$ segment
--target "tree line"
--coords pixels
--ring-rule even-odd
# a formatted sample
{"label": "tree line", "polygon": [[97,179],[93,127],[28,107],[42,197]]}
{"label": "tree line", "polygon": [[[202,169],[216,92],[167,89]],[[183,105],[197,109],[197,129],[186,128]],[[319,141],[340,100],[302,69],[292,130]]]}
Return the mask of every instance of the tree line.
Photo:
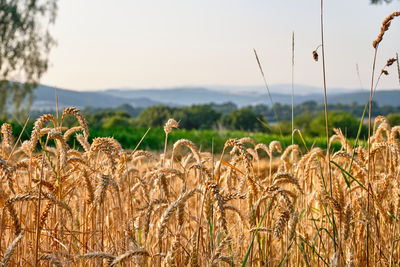
{"label": "tree line", "polygon": [[[135,108],[127,104],[113,109],[104,109],[88,108],[84,110],[87,116],[89,124],[93,127],[112,129],[131,127],[162,127],[169,118],[174,118],[180,122],[180,128],[189,130],[194,129],[236,130],[287,135],[291,135],[291,105],[275,104],[272,108],[265,105],[248,106],[239,108],[234,103],[225,103],[223,104],[208,104],[179,107],[174,107],[159,105],[146,108]],[[294,127],[301,130],[305,134],[312,136],[319,136],[325,132],[325,121],[323,113],[323,106],[313,101],[308,101],[294,107]],[[348,137],[356,136],[365,106],[354,103],[350,105],[338,104],[329,104],[329,129],[341,128]],[[392,125],[400,125],[400,106],[379,106],[373,102],[373,116],[382,115],[386,116]],[[362,137],[366,132],[366,128],[362,127]],[[274,116],[273,109],[275,109],[278,120]]]}

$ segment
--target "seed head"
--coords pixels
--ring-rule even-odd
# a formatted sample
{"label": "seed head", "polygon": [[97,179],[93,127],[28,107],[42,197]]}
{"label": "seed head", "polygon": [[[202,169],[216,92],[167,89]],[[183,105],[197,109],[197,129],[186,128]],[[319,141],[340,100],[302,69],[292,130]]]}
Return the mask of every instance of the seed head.
{"label": "seed head", "polygon": [[168,120],[164,127],[164,130],[166,134],[169,134],[172,130],[172,128],[178,128],[179,124],[177,121],[171,118],[171,119]]}
{"label": "seed head", "polygon": [[315,49],[312,53],[313,57],[313,58],[317,63],[318,61],[318,54],[316,50]]}
{"label": "seed head", "polygon": [[386,66],[388,67],[392,65],[393,63],[397,61],[397,59],[395,58],[391,58],[387,60]]}

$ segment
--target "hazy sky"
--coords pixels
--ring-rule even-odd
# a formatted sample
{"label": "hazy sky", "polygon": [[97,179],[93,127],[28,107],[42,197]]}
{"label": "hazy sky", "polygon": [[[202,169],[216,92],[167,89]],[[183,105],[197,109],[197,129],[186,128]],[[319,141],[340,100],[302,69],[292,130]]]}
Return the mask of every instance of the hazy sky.
{"label": "hazy sky", "polygon": [[[58,18],[51,30],[59,45],[53,49],[50,56],[51,65],[41,82],[45,84],[62,88],[79,90],[127,87],[136,88],[219,85],[261,85],[262,81],[252,49],[256,49],[262,62],[269,84],[291,83],[291,34],[295,31],[295,83],[317,86],[322,86],[321,62],[315,63],[312,58],[312,52],[320,43],[320,0],[140,0],[60,0]],[[369,87],[373,54],[372,42],[378,35],[382,20],[392,12],[400,10],[400,1],[395,0],[389,5],[369,6],[369,0],[326,0],[325,5],[325,40],[328,87],[360,88],[360,82],[356,73],[356,63],[359,67],[362,86]],[[381,69],[387,59],[400,51],[400,21],[397,17],[393,22],[379,48],[377,69]],[[389,71],[391,75],[381,79],[380,88],[400,88],[396,70],[393,66]]]}

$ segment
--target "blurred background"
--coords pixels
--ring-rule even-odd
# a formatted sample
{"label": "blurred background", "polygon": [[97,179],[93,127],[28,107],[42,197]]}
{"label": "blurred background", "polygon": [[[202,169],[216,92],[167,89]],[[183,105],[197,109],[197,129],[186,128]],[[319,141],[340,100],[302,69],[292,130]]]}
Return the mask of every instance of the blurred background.
{"label": "blurred background", "polygon": [[[238,135],[266,133],[283,137],[291,134],[292,73],[294,93],[295,127],[314,138],[324,134],[322,74],[321,56],[319,62],[313,61],[312,52],[321,53],[320,14],[320,1],[312,0],[263,1],[209,0],[198,1],[176,0],[127,1],[79,0],[9,1],[1,3],[0,33],[2,40],[0,47],[0,72],[2,80],[0,86],[0,109],[2,121],[10,121],[20,130],[28,117],[33,120],[45,112],[55,112],[57,102],[59,109],[69,106],[75,106],[83,110],[87,117],[93,135],[113,135],[126,146],[132,146],[147,128],[159,129],[170,116],[180,121],[180,128],[192,131],[193,137],[227,131],[237,130]],[[400,8],[400,1],[338,0],[324,2],[324,27],[328,98],[331,128],[341,127],[349,138],[355,137],[360,119],[369,96],[373,52],[372,41],[377,38],[383,19]],[[374,98],[373,115],[386,115],[392,125],[400,124],[400,72],[396,61],[379,80]],[[400,23],[395,19],[380,46],[377,60],[378,76],[389,58],[396,58],[400,42]],[[257,52],[267,83],[265,87],[253,49]],[[294,47],[294,65],[292,65],[292,47]]]}

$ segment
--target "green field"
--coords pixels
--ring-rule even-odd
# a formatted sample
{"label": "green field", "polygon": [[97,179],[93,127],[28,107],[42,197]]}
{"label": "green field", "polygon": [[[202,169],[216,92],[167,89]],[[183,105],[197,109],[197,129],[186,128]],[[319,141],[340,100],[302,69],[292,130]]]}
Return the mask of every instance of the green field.
{"label": "green field", "polygon": [[[249,132],[237,130],[219,130],[221,131],[207,129],[199,130],[174,129],[169,135],[168,140],[169,147],[175,142],[180,139],[188,139],[195,143],[201,151],[212,151],[212,145],[215,153],[221,152],[224,144],[228,139],[233,138],[239,139],[243,137],[251,137],[257,143],[269,144],[271,141],[276,140],[280,141],[283,149],[292,143],[292,139],[290,135],[284,135],[284,136],[262,132]],[[120,142],[125,149],[134,149],[138,144],[148,129],[144,127],[130,127],[117,127],[108,129],[101,127],[90,127],[90,140],[96,137],[113,137]],[[165,134],[163,128],[160,127],[151,128],[137,149],[160,151],[164,150]],[[311,137],[303,134],[303,137],[308,149],[316,147],[326,148],[326,138],[322,137]],[[28,140],[34,124],[31,121],[26,127],[21,137],[21,142]],[[12,125],[14,136],[18,137],[23,129],[23,124],[14,122],[8,122]],[[297,132],[294,137],[294,143],[299,145],[300,149],[304,152],[307,150]],[[336,141],[332,146],[332,150],[340,150],[340,144]],[[80,145],[75,141],[70,142],[71,147],[80,149]],[[354,143],[354,139],[350,139],[350,143]],[[75,140],[73,137],[69,140]]]}
{"label": "green field", "polygon": [[[195,143],[202,151],[211,151],[213,146],[216,153],[221,152],[222,149],[227,139],[234,138],[238,139],[244,137],[250,137],[257,143],[269,144],[272,140],[277,140],[281,142],[282,147],[286,147],[291,144],[292,140],[290,135],[286,136],[273,135],[265,133],[256,132],[232,131],[222,130],[224,131],[208,130],[192,130],[178,129],[171,132],[168,138],[169,145],[171,145],[179,139],[188,139]],[[133,150],[140,141],[147,130],[147,128],[124,128],[107,130],[100,128],[97,129],[93,128],[90,131],[92,138],[96,136],[112,136],[121,143],[124,148]],[[164,147],[164,130],[161,128],[151,128],[143,140],[138,149],[154,150],[161,151]],[[323,148],[326,147],[326,139],[322,137],[314,137],[312,138],[304,137],[308,149],[314,146]],[[297,133],[294,138],[294,143],[299,145],[300,148],[304,151],[306,150],[302,141]],[[340,144],[335,142],[332,148],[336,150],[340,149]]]}

